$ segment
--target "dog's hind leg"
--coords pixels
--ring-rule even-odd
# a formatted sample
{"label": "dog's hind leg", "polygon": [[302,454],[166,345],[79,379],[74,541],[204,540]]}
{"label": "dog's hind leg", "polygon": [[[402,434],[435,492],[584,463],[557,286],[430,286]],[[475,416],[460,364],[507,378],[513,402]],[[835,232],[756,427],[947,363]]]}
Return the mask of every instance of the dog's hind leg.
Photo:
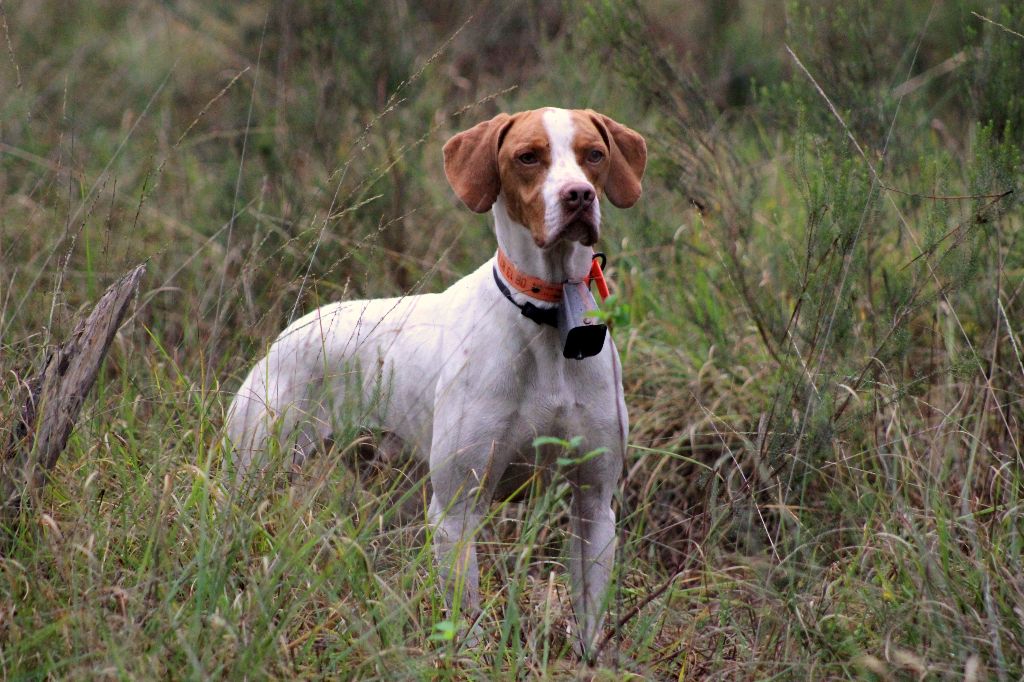
{"label": "dog's hind leg", "polygon": [[282,459],[281,464],[293,474],[331,432],[329,414],[316,389],[320,384],[314,377],[283,374],[275,364],[275,349],[268,357],[255,365],[235,396],[228,411],[225,427],[225,434],[231,448],[235,482],[239,483],[257,473],[265,473],[274,452]]}

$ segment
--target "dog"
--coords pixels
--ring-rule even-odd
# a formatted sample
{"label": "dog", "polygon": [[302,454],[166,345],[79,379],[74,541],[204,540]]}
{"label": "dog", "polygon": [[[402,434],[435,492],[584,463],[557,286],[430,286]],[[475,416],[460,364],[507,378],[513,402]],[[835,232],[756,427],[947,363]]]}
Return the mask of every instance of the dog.
{"label": "dog", "polygon": [[492,212],[498,248],[495,256],[441,293],[332,303],[290,324],[251,370],[229,407],[226,426],[237,480],[261,469],[272,441],[289,448],[296,468],[328,437],[339,405],[363,404],[368,425],[397,438],[428,465],[432,494],[428,509],[437,565],[449,606],[479,613],[478,569],[473,537],[494,497],[504,499],[525,482],[535,467],[553,465],[553,446],[534,447],[536,437],[579,438],[582,457],[566,472],[572,492],[570,558],[573,609],[578,625],[577,653],[588,657],[598,642],[617,542],[612,499],[623,469],[628,424],[618,352],[610,338],[597,354],[582,360],[564,358],[553,316],[560,304],[564,282],[587,282],[601,228],[601,197],[624,209],[639,199],[648,152],[642,135],[596,111],[548,108],[496,116],[452,137],[443,148],[445,175],[458,198],[474,213]]}

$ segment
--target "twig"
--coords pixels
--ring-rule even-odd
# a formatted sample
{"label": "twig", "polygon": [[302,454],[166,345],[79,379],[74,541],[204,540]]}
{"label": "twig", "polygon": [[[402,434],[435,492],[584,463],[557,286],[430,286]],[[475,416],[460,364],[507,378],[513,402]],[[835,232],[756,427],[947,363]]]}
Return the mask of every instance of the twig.
{"label": "twig", "polygon": [[49,354],[42,370],[29,382],[28,397],[19,417],[15,418],[8,441],[0,446],[0,528],[12,534],[24,500],[45,484],[47,475],[64,449],[77,420],[83,403],[94,383],[113,339],[123,320],[146,268],[146,264],[140,264],[107,289],[87,318],[79,322],[68,339]]}
{"label": "twig", "polygon": [[677,577],[683,573],[685,559],[680,559],[666,580],[622,616],[611,630],[605,632],[592,655],[596,659],[613,637],[617,635],[626,624],[637,616],[648,605],[667,591]]}
{"label": "twig", "polygon": [[[953,235],[961,232],[965,226],[965,223],[959,223],[943,235],[932,244],[900,268],[901,271],[909,267],[920,259],[924,257],[932,255],[938,248],[940,244]],[[984,214],[997,203],[1004,198],[1012,194],[1014,190],[1010,189],[999,194],[993,195],[993,201],[976,213],[972,220],[972,224],[966,226],[969,229],[985,222]],[[961,243],[963,238],[956,240],[956,243]]]}
{"label": "twig", "polygon": [[20,90],[22,86],[21,74],[19,66],[17,62],[11,38],[5,10],[3,4],[3,0],[0,0],[0,22],[2,22],[4,34],[10,60],[14,68],[16,77],[16,87]]}
{"label": "twig", "polygon": [[998,27],[1006,32],[1018,37],[1024,39],[1024,35],[1002,24],[982,15],[972,11],[971,14],[982,20]]}
{"label": "twig", "polygon": [[907,80],[894,88],[892,92],[893,96],[899,98],[911,93],[936,78],[951,72],[958,68],[969,60],[971,55],[965,50],[960,51],[942,62]]}

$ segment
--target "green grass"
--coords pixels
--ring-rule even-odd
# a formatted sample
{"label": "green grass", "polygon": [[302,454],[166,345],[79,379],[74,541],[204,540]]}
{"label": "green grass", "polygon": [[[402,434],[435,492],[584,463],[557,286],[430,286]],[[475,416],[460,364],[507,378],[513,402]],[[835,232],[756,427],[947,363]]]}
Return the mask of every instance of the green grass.
{"label": "green grass", "polygon": [[479,649],[462,648],[438,591],[419,487],[367,464],[373,438],[346,428],[295,486],[279,477],[247,497],[230,490],[219,436],[228,397],[251,363],[288,320],[328,300],[441,290],[494,252],[487,221],[459,207],[444,178],[439,149],[448,136],[494,113],[550,104],[598,109],[646,134],[651,153],[644,196],[631,212],[607,211],[604,243],[617,296],[608,312],[623,362],[632,433],[618,509],[620,548],[599,677],[673,679],[1019,679],[1024,673],[1024,461],[1022,457],[1022,186],[1024,14],[1016,3],[739,2],[680,8],[674,3],[413,3],[379,3],[76,3],[2,3],[0,32],[0,442],[5,442],[24,381],[81,311],[127,268],[148,259],[147,277],[44,495],[26,513],[0,564],[0,670],[5,678],[210,678],[513,679],[575,676],[565,570],[568,490],[556,472],[522,504],[496,504],[479,534],[485,637]]}

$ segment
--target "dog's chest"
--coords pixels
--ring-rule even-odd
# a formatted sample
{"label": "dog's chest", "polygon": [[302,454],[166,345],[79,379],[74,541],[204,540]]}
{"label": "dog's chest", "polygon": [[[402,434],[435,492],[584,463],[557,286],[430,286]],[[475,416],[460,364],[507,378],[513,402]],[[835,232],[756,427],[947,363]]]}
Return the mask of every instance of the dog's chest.
{"label": "dog's chest", "polygon": [[599,355],[582,361],[564,359],[556,350],[543,346],[521,352],[516,362],[510,363],[505,370],[507,385],[514,387],[505,417],[508,422],[509,444],[520,455],[533,453],[533,442],[539,435],[570,439],[576,436],[587,436],[608,411],[614,412],[617,393],[611,372],[603,372],[601,368],[612,368],[608,349]]}
{"label": "dog's chest", "polygon": [[487,452],[501,450],[502,459],[534,460],[534,441],[541,435],[569,440],[579,435],[596,448],[620,441],[621,385],[615,367],[615,348],[609,337],[601,354],[582,360],[564,359],[557,330],[526,320],[495,289],[489,263],[441,295],[409,300],[410,311],[404,323],[389,332],[386,325],[373,324],[372,344],[359,346],[368,353],[364,368],[372,357],[386,357],[379,376],[387,402],[379,425],[401,437],[425,457],[434,449]]}

